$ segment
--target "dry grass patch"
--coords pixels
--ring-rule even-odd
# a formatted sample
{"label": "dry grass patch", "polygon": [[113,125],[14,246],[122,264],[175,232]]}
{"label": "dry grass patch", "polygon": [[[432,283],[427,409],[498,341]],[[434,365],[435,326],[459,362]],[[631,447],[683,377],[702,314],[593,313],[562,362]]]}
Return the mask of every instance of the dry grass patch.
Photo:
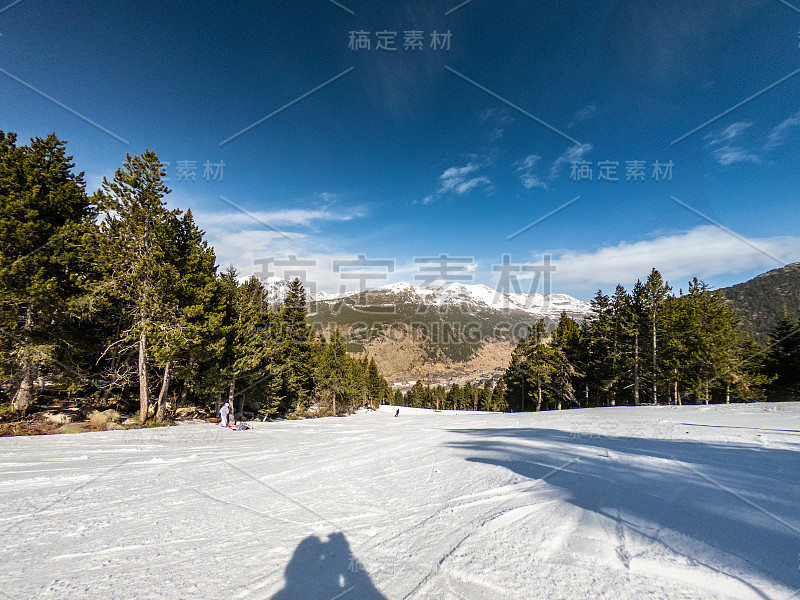
{"label": "dry grass patch", "polygon": [[102,412],[96,411],[91,414],[89,418],[89,423],[91,428],[98,431],[110,429],[109,426],[117,423],[120,419],[120,415],[117,411],[110,409]]}
{"label": "dry grass patch", "polygon": [[31,435],[44,435],[56,433],[59,427],[58,425],[44,420],[35,420],[31,421],[21,421],[5,423],[0,423],[0,437],[10,436]]}

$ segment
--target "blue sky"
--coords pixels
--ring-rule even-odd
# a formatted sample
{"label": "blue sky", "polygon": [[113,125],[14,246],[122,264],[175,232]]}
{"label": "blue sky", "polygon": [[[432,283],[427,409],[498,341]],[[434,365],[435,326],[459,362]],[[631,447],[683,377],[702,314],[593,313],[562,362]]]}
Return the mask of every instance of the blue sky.
{"label": "blue sky", "polygon": [[[153,149],[167,165],[171,206],[191,210],[216,250],[221,267],[233,263],[243,275],[262,272],[255,260],[274,258],[267,270],[278,275],[305,270],[309,288],[336,291],[397,281],[424,282],[434,257],[456,258],[454,279],[496,287],[504,254],[518,268],[525,292],[534,280],[520,267],[540,265],[547,254],[555,266],[550,289],[588,300],[599,287],[610,293],[617,281],[629,286],[656,266],[678,290],[694,275],[720,287],[800,259],[798,200],[800,188],[800,10],[779,0],[675,1],[657,8],[635,0],[539,2],[516,0],[428,1],[306,0],[241,3],[53,2],[22,0],[0,6],[0,129],[17,132],[22,141],[54,131],[68,146],[91,191],[131,154]],[[359,257],[383,262],[361,268],[375,277],[365,280],[356,274]],[[309,265],[285,266],[293,255]],[[370,50],[350,43],[368,39]]]}

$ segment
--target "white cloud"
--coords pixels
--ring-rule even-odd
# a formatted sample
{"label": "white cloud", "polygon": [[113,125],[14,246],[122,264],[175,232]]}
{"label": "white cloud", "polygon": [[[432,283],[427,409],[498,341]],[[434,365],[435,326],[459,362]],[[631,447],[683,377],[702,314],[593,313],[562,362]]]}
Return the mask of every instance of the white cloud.
{"label": "white cloud", "polygon": [[489,185],[491,182],[487,176],[472,177],[467,177],[482,168],[486,164],[481,164],[470,161],[466,166],[449,168],[439,177],[441,183],[437,191],[438,196],[452,192],[462,195],[481,185]]}
{"label": "white cloud", "polygon": [[484,123],[490,122],[502,125],[509,125],[513,123],[514,119],[511,115],[509,110],[503,106],[499,108],[485,108],[479,115],[479,119]]}
{"label": "white cloud", "polygon": [[484,176],[480,176],[482,177],[473,178],[458,184],[455,188],[455,192],[460,195],[464,194],[476,187],[483,184],[489,184],[490,180]]}
{"label": "white cloud", "polygon": [[364,215],[363,209],[334,210],[330,208],[300,209],[285,209],[272,211],[254,210],[249,210],[244,207],[247,213],[239,211],[234,208],[219,212],[202,212],[195,214],[195,217],[201,216],[205,222],[224,225],[228,228],[245,228],[249,227],[264,228],[276,228],[292,226],[312,227],[315,222],[340,222],[349,221]]}
{"label": "white cloud", "polygon": [[719,164],[723,166],[727,166],[734,163],[741,162],[749,162],[760,165],[761,161],[760,157],[739,147],[728,145],[715,149],[712,153]]}
{"label": "white cloud", "polygon": [[354,258],[348,253],[338,253],[338,243],[316,231],[314,226],[326,222],[345,222],[364,216],[365,212],[362,208],[339,209],[335,210],[330,207],[306,209],[301,208],[270,211],[258,210],[249,210],[247,215],[233,207],[224,204],[219,211],[192,210],[196,223],[205,232],[208,243],[214,248],[220,271],[232,264],[242,276],[247,277],[261,272],[262,267],[254,264],[255,260],[274,257],[279,260],[295,255],[301,259],[315,261],[315,266],[299,268],[308,270],[306,280],[313,283],[315,288],[335,291],[339,282],[338,274],[333,274],[331,261],[335,258]]}
{"label": "white cloud", "polygon": [[551,180],[559,175],[563,165],[583,160],[584,156],[593,150],[593,146],[587,142],[583,144],[577,144],[570,147],[560,156],[556,160],[552,165],[550,171]]}
{"label": "white cloud", "polygon": [[547,185],[534,171],[535,167],[542,157],[538,155],[532,154],[523,159],[513,164],[516,168],[515,172],[519,174],[520,179],[523,185],[527,189],[540,188],[545,190],[549,189]]}
{"label": "white cloud", "polygon": [[580,110],[573,118],[568,125],[568,129],[572,129],[574,126],[594,117],[597,113],[597,105],[594,103],[590,103]]}
{"label": "white cloud", "polygon": [[462,177],[477,170],[478,170],[479,166],[469,162],[466,166],[462,167],[452,167],[446,170],[439,178],[445,181]]}
{"label": "white cloud", "polygon": [[761,159],[755,152],[745,149],[738,145],[733,145],[731,142],[740,136],[754,124],[751,122],[737,122],[730,125],[725,129],[712,134],[707,135],[703,138],[708,141],[707,148],[713,148],[711,152],[715,159],[720,165],[725,166],[741,162],[749,162],[755,164],[761,164]]}
{"label": "white cloud", "polygon": [[555,253],[554,260],[558,270],[553,274],[554,288],[608,288],[620,283],[629,288],[638,279],[646,277],[651,268],[655,268],[678,289],[694,276],[703,279],[721,275],[742,273],[760,268],[775,268],[780,266],[770,255],[784,259],[788,263],[800,260],[800,237],[749,238],[749,244],[712,225],[703,225],[690,230],[631,243],[623,242],[591,252],[567,251]]}
{"label": "white cloud", "polygon": [[781,146],[787,139],[792,128],[800,126],[800,110],[797,113],[786,119],[781,123],[773,128],[767,138],[765,148],[770,150]]}
{"label": "white cloud", "polygon": [[489,142],[492,143],[500,139],[504,136],[505,128],[514,122],[507,108],[487,108],[479,114],[479,118],[482,123],[492,125],[491,133],[489,133]]}
{"label": "white cloud", "polygon": [[710,140],[708,146],[718,145],[719,144],[730,141],[739,136],[747,129],[754,124],[751,122],[737,122],[732,124],[725,129],[714,134],[705,135],[704,139]]}

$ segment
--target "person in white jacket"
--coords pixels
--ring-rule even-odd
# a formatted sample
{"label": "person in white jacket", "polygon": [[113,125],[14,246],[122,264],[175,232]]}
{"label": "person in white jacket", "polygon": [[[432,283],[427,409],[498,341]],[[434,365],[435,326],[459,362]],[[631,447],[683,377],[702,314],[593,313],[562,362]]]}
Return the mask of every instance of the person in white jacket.
{"label": "person in white jacket", "polygon": [[220,417],[220,426],[225,427],[228,425],[228,416],[230,413],[230,406],[228,402],[225,402],[219,411]]}

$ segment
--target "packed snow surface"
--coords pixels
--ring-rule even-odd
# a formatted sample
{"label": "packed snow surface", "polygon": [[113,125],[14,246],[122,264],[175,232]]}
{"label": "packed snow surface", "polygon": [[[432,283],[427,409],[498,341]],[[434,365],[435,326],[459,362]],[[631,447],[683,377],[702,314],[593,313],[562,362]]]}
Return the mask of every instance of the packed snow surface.
{"label": "packed snow surface", "polygon": [[590,599],[796,599],[800,575],[800,403],[693,407],[629,407],[521,414],[438,412],[389,407],[351,417],[255,424],[251,431],[229,431],[210,424],[85,434],[0,439],[0,598],[251,599]]}

